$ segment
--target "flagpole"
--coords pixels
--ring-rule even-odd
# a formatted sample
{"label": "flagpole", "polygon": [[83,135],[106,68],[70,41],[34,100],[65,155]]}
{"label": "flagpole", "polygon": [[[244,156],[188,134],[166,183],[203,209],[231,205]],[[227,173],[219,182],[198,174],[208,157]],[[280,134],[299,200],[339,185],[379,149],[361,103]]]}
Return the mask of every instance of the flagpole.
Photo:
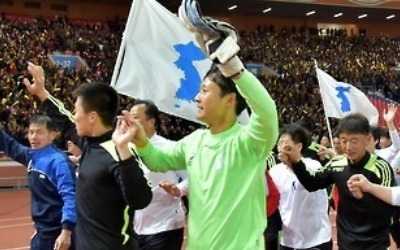
{"label": "flagpole", "polygon": [[115,86],[119,73],[120,69],[122,64],[121,63],[125,49],[126,40],[127,34],[127,27],[129,27],[129,24],[131,20],[131,16],[134,10],[135,0],[133,0],[131,6],[130,11],[125,25],[125,29],[122,36],[121,43],[117,58],[114,68],[110,86]]}
{"label": "flagpole", "polygon": [[[326,119],[327,126],[329,138],[331,143],[331,146],[333,143],[333,137],[331,128],[329,120],[329,117],[327,116],[325,108],[323,108],[325,117]],[[318,69],[318,65],[316,59],[314,59],[315,68]],[[322,93],[320,93],[322,102],[323,103],[323,107],[325,107],[324,102],[324,98],[322,98]],[[318,81],[318,82],[320,90],[321,92],[321,88],[319,80]],[[334,147],[332,146],[332,148],[335,153],[336,153]]]}

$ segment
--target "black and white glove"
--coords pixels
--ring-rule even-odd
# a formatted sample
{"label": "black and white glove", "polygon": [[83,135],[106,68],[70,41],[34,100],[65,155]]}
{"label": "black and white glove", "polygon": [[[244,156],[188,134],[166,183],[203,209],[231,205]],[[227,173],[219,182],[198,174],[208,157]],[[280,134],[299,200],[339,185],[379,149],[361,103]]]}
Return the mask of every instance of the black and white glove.
{"label": "black and white glove", "polygon": [[238,39],[238,34],[235,28],[228,23],[217,20],[210,17],[203,17],[201,13],[200,6],[196,0],[182,0],[182,4],[179,8],[179,18],[189,30],[195,34],[195,37],[199,45],[203,51],[211,60],[217,64],[224,76],[229,77],[234,77],[243,71],[244,67],[240,59],[236,56],[240,49],[237,43]]}

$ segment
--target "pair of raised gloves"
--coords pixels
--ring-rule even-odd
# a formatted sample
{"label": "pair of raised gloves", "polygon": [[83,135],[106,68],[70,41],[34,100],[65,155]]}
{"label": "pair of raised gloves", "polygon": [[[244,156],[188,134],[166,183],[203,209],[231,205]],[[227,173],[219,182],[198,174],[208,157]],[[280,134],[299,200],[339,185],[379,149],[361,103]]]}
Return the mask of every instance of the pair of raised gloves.
{"label": "pair of raised gloves", "polygon": [[203,51],[212,61],[216,63],[224,77],[231,78],[237,76],[244,70],[243,62],[236,56],[240,49],[237,43],[238,39],[238,35],[236,29],[228,23],[216,20],[210,17],[203,17],[198,2],[195,0],[182,0],[181,6],[179,8],[179,17],[186,27],[188,29],[195,34],[195,37],[199,45]]}

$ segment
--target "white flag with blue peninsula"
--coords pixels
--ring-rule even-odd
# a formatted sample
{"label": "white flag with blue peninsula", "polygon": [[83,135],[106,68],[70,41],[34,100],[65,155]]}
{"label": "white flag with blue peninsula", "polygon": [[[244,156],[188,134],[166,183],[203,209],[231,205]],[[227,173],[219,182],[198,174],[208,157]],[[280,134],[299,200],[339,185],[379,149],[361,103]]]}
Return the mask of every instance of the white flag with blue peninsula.
{"label": "white flag with blue peninsula", "polygon": [[197,106],[194,100],[204,76],[211,66],[211,61],[207,59],[195,41],[193,34],[184,27],[179,18],[154,0],[134,0],[132,4],[114,71],[111,84],[119,93],[136,98],[153,100],[161,111],[191,120],[196,121]]}
{"label": "white flag with blue peninsula", "polygon": [[350,84],[336,81],[333,77],[328,74],[317,67],[316,68],[317,76],[319,83],[325,114],[328,117],[341,118],[349,114],[354,113],[360,113],[367,117],[370,123],[371,124],[375,125],[378,123],[379,113],[377,109],[371,102],[367,96],[360,90],[354,86]]}

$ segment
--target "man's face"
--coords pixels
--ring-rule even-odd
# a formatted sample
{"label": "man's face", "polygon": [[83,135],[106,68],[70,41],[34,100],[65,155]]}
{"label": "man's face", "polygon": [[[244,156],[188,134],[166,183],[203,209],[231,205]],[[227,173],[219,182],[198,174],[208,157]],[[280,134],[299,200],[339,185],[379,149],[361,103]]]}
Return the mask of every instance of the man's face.
{"label": "man's face", "polygon": [[360,161],[365,154],[367,150],[367,146],[369,143],[371,139],[371,135],[370,134],[366,135],[361,134],[341,133],[340,135],[341,147],[344,152],[352,163],[356,163]]}
{"label": "man's face", "polygon": [[53,132],[49,131],[45,124],[30,124],[28,132],[28,138],[32,149],[40,149],[45,147],[53,143],[53,141],[55,138],[55,132]]}
{"label": "man's face", "polygon": [[130,109],[130,113],[133,117],[135,119],[142,125],[146,132],[147,136],[151,137],[150,132],[151,131],[155,131],[155,120],[154,118],[150,118],[150,120],[146,114],[146,108],[145,104],[139,104],[134,106]]}
{"label": "man's face", "polygon": [[198,110],[197,111],[197,119],[209,125],[214,122],[218,122],[225,117],[228,108],[232,107],[235,103],[234,102],[234,94],[228,94],[222,97],[221,96],[221,90],[219,86],[208,78],[205,78],[203,82],[200,87],[200,90],[195,99],[197,103]]}
{"label": "man's face", "polygon": [[328,148],[330,147],[330,142],[328,137],[327,136],[323,136],[320,141],[320,144],[325,147]]}
{"label": "man's face", "polygon": [[[302,144],[300,143],[296,143],[289,134],[282,134],[279,139],[278,142],[278,157],[283,163],[288,164],[287,160],[294,159],[300,159],[302,156],[301,149],[302,151]],[[284,158],[280,158],[281,154],[282,153],[289,157],[288,159]]]}
{"label": "man's face", "polygon": [[146,113],[146,106],[143,104],[139,104],[134,106],[130,109],[130,113],[133,117],[135,119],[145,128],[148,126],[148,119]]}
{"label": "man's face", "polygon": [[340,138],[338,137],[334,137],[333,140],[333,147],[336,153],[338,154],[342,154],[343,152],[342,147],[341,149],[341,145]]}
{"label": "man's face", "polygon": [[76,126],[77,134],[80,136],[91,136],[92,134],[91,124],[90,119],[90,114],[84,111],[81,97],[78,97],[75,103],[75,110],[74,117]]}

